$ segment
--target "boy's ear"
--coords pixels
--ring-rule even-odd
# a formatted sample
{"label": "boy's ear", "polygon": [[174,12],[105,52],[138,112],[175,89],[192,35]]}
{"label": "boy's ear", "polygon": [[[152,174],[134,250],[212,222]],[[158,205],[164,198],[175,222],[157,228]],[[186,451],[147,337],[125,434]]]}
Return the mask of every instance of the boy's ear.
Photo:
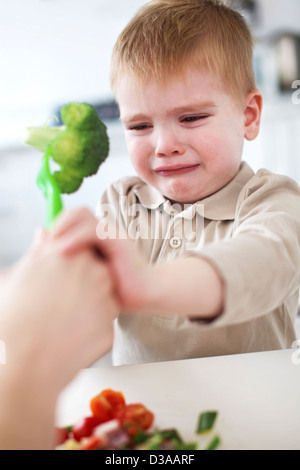
{"label": "boy's ear", "polygon": [[244,112],[245,122],[245,132],[244,136],[248,141],[254,140],[257,136],[259,132],[261,117],[263,102],[263,98],[261,93],[259,90],[255,90],[249,93],[246,98],[246,103]]}

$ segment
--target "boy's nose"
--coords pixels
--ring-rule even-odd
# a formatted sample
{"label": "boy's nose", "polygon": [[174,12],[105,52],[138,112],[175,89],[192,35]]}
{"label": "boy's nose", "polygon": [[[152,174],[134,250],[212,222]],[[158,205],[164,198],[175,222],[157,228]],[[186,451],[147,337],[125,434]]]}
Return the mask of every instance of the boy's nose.
{"label": "boy's nose", "polygon": [[155,154],[157,157],[161,157],[181,155],[184,153],[184,147],[180,141],[178,135],[172,130],[165,130],[158,133],[156,140],[155,150]]}

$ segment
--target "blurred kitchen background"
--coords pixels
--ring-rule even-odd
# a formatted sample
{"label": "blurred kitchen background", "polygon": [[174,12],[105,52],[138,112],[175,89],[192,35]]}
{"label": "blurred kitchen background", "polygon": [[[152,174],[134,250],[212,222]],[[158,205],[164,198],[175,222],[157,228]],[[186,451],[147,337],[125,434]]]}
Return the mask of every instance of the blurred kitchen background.
{"label": "blurred kitchen background", "polygon": [[[113,180],[124,175],[134,173],[127,156],[122,130],[118,120],[118,111],[109,88],[108,73],[111,50],[118,35],[137,9],[147,2],[141,0],[0,0],[0,269],[14,263],[29,246],[36,228],[44,224],[45,202],[35,183],[41,160],[41,154],[22,144],[26,126],[43,124],[63,104],[72,100],[89,102],[97,107],[100,116],[107,125],[111,146],[109,159],[102,165],[98,174],[86,181],[78,192],[64,198],[65,208],[86,205],[94,210],[99,196],[106,186]],[[260,136],[256,141],[245,145],[244,159],[256,170],[262,167],[290,176],[300,182],[300,0],[232,0],[231,4],[242,11],[252,28],[255,39],[255,56],[254,63],[258,86],[264,94],[265,102]]]}

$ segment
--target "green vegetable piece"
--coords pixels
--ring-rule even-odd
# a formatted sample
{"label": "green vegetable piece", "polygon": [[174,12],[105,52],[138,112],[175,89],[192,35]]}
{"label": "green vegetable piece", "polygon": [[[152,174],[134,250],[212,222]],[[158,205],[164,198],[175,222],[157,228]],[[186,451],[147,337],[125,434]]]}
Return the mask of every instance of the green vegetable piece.
{"label": "green vegetable piece", "polygon": [[64,429],[68,432],[72,432],[73,428],[73,425],[68,425],[67,427],[66,425]]}
{"label": "green vegetable piece", "polygon": [[138,448],[140,450],[159,450],[161,445],[163,441],[161,434],[159,432],[155,431],[155,432],[147,437],[148,438],[144,440]]}
{"label": "green vegetable piece", "polygon": [[[104,123],[100,120],[94,107],[88,104],[72,102],[62,107],[61,112],[63,125],[56,127],[44,126],[28,128],[28,135],[25,143],[34,147],[43,152],[44,156],[41,170],[38,176],[37,183],[47,200],[47,225],[50,226],[63,208],[61,193],[70,194],[78,190],[82,183],[84,178],[96,174],[100,166],[107,157],[109,150],[109,141]],[[59,165],[59,169],[52,174],[49,163],[50,157]]]}
{"label": "green vegetable piece", "polygon": [[204,433],[210,431],[213,427],[218,414],[216,411],[208,411],[208,412],[201,413],[199,417],[198,424],[196,432],[199,434]]}
{"label": "green vegetable piece", "polygon": [[221,442],[221,440],[219,436],[217,435],[213,437],[213,438],[206,447],[205,450],[216,450],[219,446]]}
{"label": "green vegetable piece", "polygon": [[133,439],[134,443],[139,444],[143,443],[148,439],[149,435],[146,433],[142,431],[139,431],[134,437],[133,435]]}
{"label": "green vegetable piece", "polygon": [[145,434],[140,442],[140,445],[136,448],[139,450],[193,450],[197,448],[197,443],[193,442],[184,442],[177,431],[178,430],[173,429],[160,431],[161,430],[156,430],[151,434],[146,437],[148,435]]}
{"label": "green vegetable piece", "polygon": [[31,127],[27,128],[27,135],[25,141],[26,144],[34,147],[42,152],[46,152],[51,142],[60,135],[62,131],[62,127],[52,127],[45,125],[47,126]]}
{"label": "green vegetable piece", "polygon": [[181,442],[183,443],[178,443],[175,445],[173,450],[196,450],[197,448],[197,443],[195,442]]}
{"label": "green vegetable piece", "polygon": [[161,435],[163,439],[172,439],[177,441],[178,442],[182,443],[183,441],[180,435],[176,429],[166,429],[168,430],[161,431]]}

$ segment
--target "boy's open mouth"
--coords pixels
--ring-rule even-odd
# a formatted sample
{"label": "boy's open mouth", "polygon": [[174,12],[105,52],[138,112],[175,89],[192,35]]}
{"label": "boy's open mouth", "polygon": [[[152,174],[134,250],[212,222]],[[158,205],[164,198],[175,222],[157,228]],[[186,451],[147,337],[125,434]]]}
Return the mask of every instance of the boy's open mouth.
{"label": "boy's open mouth", "polygon": [[161,176],[170,176],[175,175],[182,174],[194,171],[196,169],[201,165],[199,164],[193,164],[195,165],[179,166],[165,166],[159,167],[156,169],[154,171]]}

